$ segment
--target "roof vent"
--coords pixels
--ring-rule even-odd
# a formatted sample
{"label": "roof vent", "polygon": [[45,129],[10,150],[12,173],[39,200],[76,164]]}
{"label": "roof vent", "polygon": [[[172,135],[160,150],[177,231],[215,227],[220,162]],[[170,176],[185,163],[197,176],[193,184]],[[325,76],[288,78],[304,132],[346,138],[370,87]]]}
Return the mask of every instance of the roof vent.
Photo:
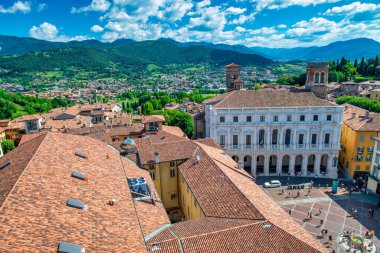
{"label": "roof vent", "polygon": [[67,202],[67,206],[83,210],[87,210],[87,206],[82,202],[78,200],[73,199],[69,198]]}
{"label": "roof vent", "polygon": [[58,246],[58,253],[85,253],[85,249],[83,248],[79,245],[65,242],[61,241]]}
{"label": "roof vent", "polygon": [[263,226],[264,229],[267,229],[271,227],[272,226],[268,223],[264,223]]}
{"label": "roof vent", "polygon": [[200,155],[197,155],[194,159],[195,164],[196,163],[200,161],[201,159]]}
{"label": "roof vent", "polygon": [[76,154],[75,155],[82,158],[87,158],[87,155],[84,153],[78,151],[74,153]]}
{"label": "roof vent", "polygon": [[113,206],[114,205],[116,204],[116,200],[115,199],[111,199],[110,201],[109,199],[109,205]]}
{"label": "roof vent", "polygon": [[0,170],[3,169],[9,165],[10,165],[11,161],[8,161],[0,165]]}
{"label": "roof vent", "polygon": [[71,176],[75,178],[80,179],[86,181],[87,181],[87,177],[83,174],[79,172],[72,172]]}

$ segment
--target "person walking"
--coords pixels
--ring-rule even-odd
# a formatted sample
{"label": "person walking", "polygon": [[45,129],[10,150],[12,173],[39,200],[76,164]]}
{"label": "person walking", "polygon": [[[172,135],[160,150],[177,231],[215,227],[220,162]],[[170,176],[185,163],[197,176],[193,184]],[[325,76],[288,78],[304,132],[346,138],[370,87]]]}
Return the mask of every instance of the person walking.
{"label": "person walking", "polygon": [[333,244],[333,239],[331,234],[329,237],[329,243],[331,246],[332,248]]}
{"label": "person walking", "polygon": [[322,227],[324,222],[324,220],[322,218],[320,221],[320,227]]}
{"label": "person walking", "polygon": [[324,209],[320,208],[319,211],[319,215],[323,214],[322,213],[322,210]]}

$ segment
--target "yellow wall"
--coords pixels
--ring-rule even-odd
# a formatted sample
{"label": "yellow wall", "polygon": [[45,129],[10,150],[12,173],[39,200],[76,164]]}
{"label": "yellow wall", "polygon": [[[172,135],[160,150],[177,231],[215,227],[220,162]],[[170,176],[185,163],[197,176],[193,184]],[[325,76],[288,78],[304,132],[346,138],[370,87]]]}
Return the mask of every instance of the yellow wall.
{"label": "yellow wall", "polygon": [[[373,131],[369,132],[356,131],[349,126],[343,123],[342,127],[341,144],[342,148],[339,152],[339,163],[350,175],[354,175],[355,171],[366,172],[370,173],[370,168],[372,159],[373,151],[372,153],[368,151],[368,146],[373,149],[375,142],[370,138],[376,136],[377,136],[377,132]],[[363,147],[364,149],[361,154],[358,153],[358,147]],[[359,155],[362,157],[362,161],[357,161],[357,155]],[[364,141],[361,140],[361,136],[364,136]],[[360,168],[357,167],[360,166]]]}
{"label": "yellow wall", "polygon": [[3,132],[0,132],[0,142],[1,142],[6,139],[6,135],[4,130]]}
{"label": "yellow wall", "polygon": [[179,194],[180,198],[179,198],[182,211],[184,215],[184,219],[187,220],[201,219],[201,218],[205,217],[204,213],[196,200],[194,195],[191,190],[183,176],[180,173],[178,179],[179,189]]}
{"label": "yellow wall", "polygon": [[21,137],[20,133],[19,133],[18,129],[7,129],[6,131],[5,129],[6,139],[15,141],[20,139]]}
{"label": "yellow wall", "polygon": [[[169,162],[163,162],[156,164],[152,167],[145,165],[144,167],[148,169],[150,173],[158,193],[159,194],[164,206],[168,210],[180,207],[179,206],[178,199],[179,194],[178,193],[178,182],[177,178],[178,174],[178,169],[177,167],[178,161],[173,161],[175,166],[171,167]],[[174,177],[171,176],[171,169],[174,169]],[[175,195],[175,198],[172,198],[172,195]],[[154,173],[154,176],[151,174]]]}

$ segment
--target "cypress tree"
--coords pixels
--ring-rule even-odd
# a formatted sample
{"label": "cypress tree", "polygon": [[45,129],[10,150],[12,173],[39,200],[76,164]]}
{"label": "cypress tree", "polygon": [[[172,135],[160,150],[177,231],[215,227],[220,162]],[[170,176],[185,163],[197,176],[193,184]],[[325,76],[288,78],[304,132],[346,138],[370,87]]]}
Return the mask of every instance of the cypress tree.
{"label": "cypress tree", "polygon": [[365,61],[363,56],[362,58],[359,66],[358,73],[363,76],[364,76],[365,72]]}
{"label": "cypress tree", "polygon": [[354,66],[357,70],[358,64],[358,60],[356,58],[354,62]]}

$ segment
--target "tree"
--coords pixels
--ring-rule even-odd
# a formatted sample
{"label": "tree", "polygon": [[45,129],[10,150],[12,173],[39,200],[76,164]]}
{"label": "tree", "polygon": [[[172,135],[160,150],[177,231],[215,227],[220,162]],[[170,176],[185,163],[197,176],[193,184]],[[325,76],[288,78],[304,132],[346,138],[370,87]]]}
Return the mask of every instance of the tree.
{"label": "tree", "polygon": [[375,70],[375,76],[380,76],[380,66],[377,66]]}
{"label": "tree", "polygon": [[363,56],[362,58],[358,69],[358,73],[361,75],[364,75],[365,73],[365,61]]}
{"label": "tree", "polygon": [[3,153],[5,154],[10,151],[14,149],[15,147],[14,141],[12,140],[4,140],[1,144],[2,150],[3,148]]}
{"label": "tree", "polygon": [[174,110],[169,110],[171,111],[166,111],[164,114],[165,119],[171,127],[172,126],[177,126],[190,138],[194,133],[194,123],[193,119],[191,115],[182,111]]}
{"label": "tree", "polygon": [[357,70],[358,64],[358,60],[356,58],[354,62],[354,66]]}
{"label": "tree", "polygon": [[154,110],[154,106],[153,108],[152,102],[151,104],[148,100],[148,102],[146,102],[143,104],[142,105],[142,114],[147,115],[149,115],[153,114]]}

